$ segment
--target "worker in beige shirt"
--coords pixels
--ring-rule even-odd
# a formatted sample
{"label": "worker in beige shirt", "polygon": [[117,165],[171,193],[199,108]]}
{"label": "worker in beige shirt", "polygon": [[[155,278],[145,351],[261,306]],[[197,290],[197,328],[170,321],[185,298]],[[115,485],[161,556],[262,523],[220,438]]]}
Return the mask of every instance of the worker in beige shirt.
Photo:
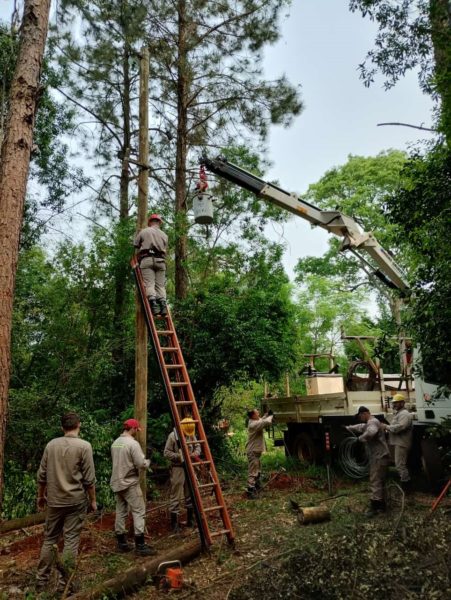
{"label": "worker in beige shirt", "polygon": [[37,588],[42,591],[48,586],[54,555],[53,547],[58,541],[62,534],[64,538],[64,548],[61,562],[64,570],[58,569],[58,591],[64,591],[66,584],[66,580],[75,566],[75,561],[78,551],[81,532],[88,506],[93,510],[97,510],[95,488],[95,472],[91,445],[78,437],[81,425],[79,416],[74,413],[66,413],[60,421],[65,436],[53,439],[47,445],[43,454],[37,476],[38,486],[37,506],[39,511],[47,510],[43,542],[37,572]]}
{"label": "worker in beige shirt", "polygon": [[119,552],[127,552],[131,550],[126,539],[126,522],[129,510],[132,514],[135,538],[135,550],[138,555],[145,556],[156,554],[155,550],[144,542],[145,520],[145,503],[139,481],[141,471],[149,468],[150,461],[146,459],[139,443],[135,438],[137,434],[141,429],[140,423],[135,419],[127,419],[123,425],[123,432],[113,443],[111,447],[112,463],[112,472],[110,484],[116,498],[116,509],[115,530]]}
{"label": "worker in beige shirt", "polygon": [[413,428],[413,416],[405,407],[405,398],[403,394],[399,393],[394,395],[392,403],[394,412],[394,416],[390,424],[382,424],[382,426],[389,434],[389,445],[394,447],[394,459],[396,468],[400,477],[401,485],[405,492],[410,491],[411,480],[409,471],[407,465],[410,449],[412,444]]}
{"label": "worker in beige shirt", "polygon": [[357,439],[361,442],[365,444],[368,449],[369,461],[370,502],[370,506],[365,515],[369,517],[373,517],[379,513],[385,512],[386,508],[385,497],[385,481],[387,473],[390,454],[388,448],[382,423],[374,416],[370,412],[368,408],[364,406],[360,406],[356,417],[362,422],[355,425],[350,425],[345,427],[348,431],[360,434]]}
{"label": "worker in beige shirt", "polygon": [[[171,463],[170,488],[170,509],[171,527],[174,532],[178,532],[180,528],[180,513],[184,502],[187,511],[187,518],[186,527],[193,527],[193,509],[190,491],[186,476],[184,465],[182,452],[177,437],[176,431],[174,429],[169,435],[166,442],[164,450],[164,455]],[[190,454],[190,458],[194,461],[198,459],[201,453],[201,447],[197,440],[195,433],[195,421],[190,417],[186,417],[181,422],[181,428],[186,440]]]}
{"label": "worker in beige shirt", "polygon": [[168,236],[160,229],[162,222],[162,218],[157,214],[151,214],[148,220],[148,226],[139,232],[135,238],[134,245],[138,250],[138,258],[146,290],[146,294],[151,308],[152,314],[165,316],[167,314],[166,299],[166,257],[168,246]]}
{"label": "worker in beige shirt", "polygon": [[247,412],[248,420],[248,439],[246,445],[246,451],[248,462],[248,483],[247,494],[248,498],[252,499],[256,497],[257,493],[261,486],[260,482],[261,468],[261,456],[266,448],[264,437],[264,430],[271,426],[273,419],[272,410],[261,417],[258,409],[253,409]]}

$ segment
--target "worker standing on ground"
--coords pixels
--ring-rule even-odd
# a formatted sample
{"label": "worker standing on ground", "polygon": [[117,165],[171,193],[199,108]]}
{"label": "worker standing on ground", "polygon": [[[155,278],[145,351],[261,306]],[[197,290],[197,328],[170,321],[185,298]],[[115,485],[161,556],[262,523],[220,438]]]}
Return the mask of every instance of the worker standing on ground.
{"label": "worker standing on ground", "polygon": [[389,445],[394,447],[394,455],[395,465],[400,477],[401,485],[404,491],[410,491],[411,480],[407,465],[409,452],[412,444],[413,426],[413,416],[405,407],[405,398],[403,394],[399,393],[393,397],[393,403],[394,417],[390,424],[382,424],[382,426],[389,434]]}
{"label": "worker standing on ground", "polygon": [[[184,502],[187,509],[187,518],[186,527],[193,527],[193,510],[191,496],[189,486],[186,477],[182,453],[175,429],[169,435],[166,442],[164,450],[164,455],[171,463],[170,488],[170,509],[171,527],[174,532],[180,531],[180,513]],[[186,417],[181,422],[181,428],[186,440],[190,454],[191,459],[197,460],[201,453],[201,447],[197,440],[195,433],[195,423],[191,417]]]}
{"label": "worker standing on ground", "polygon": [[383,427],[379,420],[371,414],[369,409],[361,405],[356,416],[363,422],[355,425],[346,426],[346,429],[351,432],[360,433],[359,441],[367,444],[369,455],[369,475],[371,499],[370,500],[370,506],[365,515],[369,517],[372,517],[381,512],[385,512],[386,506],[384,494],[385,490],[385,482],[390,455],[387,444]]}
{"label": "worker standing on ground", "polygon": [[168,246],[168,236],[160,229],[162,222],[162,218],[157,214],[152,214],[148,219],[148,226],[139,232],[135,238],[134,245],[138,250],[138,258],[146,290],[146,295],[149,301],[152,313],[155,316],[160,314],[164,317],[167,313],[166,300],[166,257]]}
{"label": "worker standing on ground", "polygon": [[273,417],[273,413],[270,411],[261,417],[258,409],[253,409],[247,412],[248,420],[248,439],[246,445],[246,451],[248,462],[248,481],[247,496],[251,499],[255,498],[259,489],[261,488],[260,475],[261,477],[261,456],[266,448],[264,437],[264,430],[272,425]]}
{"label": "worker standing on ground", "polygon": [[135,438],[138,431],[141,431],[140,423],[135,419],[129,419],[124,422],[123,433],[114,441],[111,447],[112,463],[112,472],[110,484],[116,498],[116,509],[115,530],[119,552],[127,552],[132,549],[128,544],[126,538],[127,527],[126,522],[129,510],[132,514],[135,538],[135,552],[142,557],[156,554],[155,550],[144,542],[145,520],[145,503],[139,481],[141,471],[149,467],[150,461],[146,459],[139,443]]}
{"label": "worker standing on ground", "polygon": [[76,413],[70,412],[61,417],[61,425],[65,435],[51,440],[45,448],[37,475],[38,489],[37,503],[39,512],[47,509],[43,542],[37,572],[37,590],[45,590],[49,582],[51,570],[55,557],[54,548],[62,534],[64,538],[64,548],[58,571],[57,592],[63,592],[71,572],[75,567],[75,560],[77,556],[81,532],[88,507],[97,511],[95,487],[95,471],[91,444],[79,438],[80,418]]}

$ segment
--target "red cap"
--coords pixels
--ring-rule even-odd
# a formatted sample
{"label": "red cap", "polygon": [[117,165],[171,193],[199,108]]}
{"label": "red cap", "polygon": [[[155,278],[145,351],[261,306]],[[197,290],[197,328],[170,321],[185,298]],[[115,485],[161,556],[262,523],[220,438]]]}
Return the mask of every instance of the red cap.
{"label": "red cap", "polygon": [[124,422],[124,428],[128,430],[131,429],[137,429],[138,431],[142,431],[141,426],[138,420],[131,418],[133,419],[129,419]]}
{"label": "red cap", "polygon": [[157,221],[162,222],[162,220],[161,215],[153,213],[155,214],[151,214],[148,218],[148,223],[149,223],[154,220]]}

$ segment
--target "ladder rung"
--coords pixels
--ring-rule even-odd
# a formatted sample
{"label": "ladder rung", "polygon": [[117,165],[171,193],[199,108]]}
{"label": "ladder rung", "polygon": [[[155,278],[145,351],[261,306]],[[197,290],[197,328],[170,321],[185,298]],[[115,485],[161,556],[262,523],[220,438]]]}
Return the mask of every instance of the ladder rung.
{"label": "ladder rung", "polygon": [[225,534],[230,533],[230,530],[228,529],[224,529],[219,531],[210,533],[210,536],[213,537],[219,536]]}
{"label": "ladder rung", "polygon": [[[175,401],[175,404],[180,405],[188,405],[195,404],[195,401]],[[191,422],[193,422],[192,420]]]}
{"label": "ladder rung", "polygon": [[172,382],[171,380],[170,385],[173,387],[183,387],[188,386],[188,383],[186,382]]}
{"label": "ladder rung", "polygon": [[214,482],[212,483],[202,484],[198,485],[198,487],[199,489],[213,487],[218,485],[218,484]]}
{"label": "ladder rung", "polygon": [[217,506],[204,508],[203,511],[206,512],[212,512],[217,510],[221,510],[225,507],[223,505],[219,505]]}
{"label": "ladder rung", "polygon": [[161,347],[162,352],[173,352],[177,351],[177,348],[175,347]]}
{"label": "ladder rung", "polygon": [[211,461],[207,460],[205,461],[201,461],[191,462],[192,466],[199,466],[205,464],[210,464]]}
{"label": "ladder rung", "polygon": [[178,369],[183,367],[183,365],[181,364],[165,364],[166,369]]}
{"label": "ladder rung", "polygon": [[170,335],[174,334],[174,331],[170,330],[157,330],[157,333],[160,335]]}

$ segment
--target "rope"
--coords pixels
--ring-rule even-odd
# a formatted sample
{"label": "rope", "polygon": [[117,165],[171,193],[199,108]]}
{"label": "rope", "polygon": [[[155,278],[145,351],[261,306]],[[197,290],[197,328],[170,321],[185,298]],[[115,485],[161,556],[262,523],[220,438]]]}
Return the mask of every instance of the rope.
{"label": "rope", "polygon": [[[366,477],[369,471],[369,459],[366,447],[358,441],[356,437],[353,436],[344,438],[339,445],[339,449],[338,461],[341,468],[347,476],[353,479],[360,479]],[[356,444],[360,444],[359,453],[356,452],[357,448]]]}

